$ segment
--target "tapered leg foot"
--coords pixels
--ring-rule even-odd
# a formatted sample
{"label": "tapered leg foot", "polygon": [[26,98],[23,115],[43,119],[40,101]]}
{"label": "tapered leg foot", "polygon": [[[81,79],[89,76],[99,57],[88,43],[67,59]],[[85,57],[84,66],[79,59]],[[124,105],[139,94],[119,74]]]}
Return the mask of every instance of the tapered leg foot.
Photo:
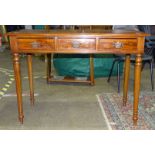
{"label": "tapered leg foot", "polygon": [[21,124],[23,124],[24,118],[24,116],[22,114],[20,117],[19,115],[19,120]]}
{"label": "tapered leg foot", "polygon": [[34,105],[35,102],[34,93],[30,95],[33,97],[30,97],[30,101],[31,105]]}

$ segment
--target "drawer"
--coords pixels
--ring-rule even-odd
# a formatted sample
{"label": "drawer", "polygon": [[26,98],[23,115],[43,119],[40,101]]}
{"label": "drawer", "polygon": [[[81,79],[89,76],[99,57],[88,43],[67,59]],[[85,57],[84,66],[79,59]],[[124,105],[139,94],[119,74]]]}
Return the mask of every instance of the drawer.
{"label": "drawer", "polygon": [[117,50],[115,49],[120,50],[120,49],[123,50],[136,50],[137,48],[137,39],[99,39],[98,50],[102,50],[106,49],[109,50],[107,49],[111,50],[109,49],[113,50]]}
{"label": "drawer", "polygon": [[37,39],[39,38],[35,39],[34,38],[32,39],[18,39],[17,43],[18,45],[18,49],[21,50],[34,50],[32,51],[39,50],[55,50],[55,40],[53,39]]}
{"label": "drawer", "polygon": [[95,39],[58,39],[58,50],[77,50],[75,49],[80,50],[85,50],[89,49],[90,50],[94,50],[96,48]]}

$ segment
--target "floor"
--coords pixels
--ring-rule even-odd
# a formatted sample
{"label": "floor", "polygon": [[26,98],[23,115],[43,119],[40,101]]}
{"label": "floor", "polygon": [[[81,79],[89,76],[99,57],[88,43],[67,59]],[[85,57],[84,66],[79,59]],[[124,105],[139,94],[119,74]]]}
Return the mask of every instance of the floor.
{"label": "floor", "polygon": [[[17,109],[17,103],[15,89],[15,83],[13,75],[12,62],[12,57],[8,48],[6,50],[0,53],[0,119],[0,129],[12,130],[16,129],[31,130],[104,130],[108,129],[97,100],[96,95],[105,92],[117,92],[117,78],[113,76],[110,83],[111,84],[107,83],[107,78],[99,78],[95,80],[95,86],[81,85],[74,85],[68,84],[64,85],[56,84],[46,84],[45,73],[45,62],[37,56],[33,56],[33,68],[35,80],[34,79],[35,91],[35,105],[34,107],[30,105],[29,94],[29,88],[27,74],[26,57],[24,56],[21,57],[21,64],[23,97],[24,115],[24,124],[21,125],[18,120]],[[142,80],[141,91],[151,91],[150,79],[149,75],[149,69],[147,65],[142,73]],[[131,68],[129,91],[133,91],[133,65]],[[122,83],[121,84],[121,92],[122,90]]]}

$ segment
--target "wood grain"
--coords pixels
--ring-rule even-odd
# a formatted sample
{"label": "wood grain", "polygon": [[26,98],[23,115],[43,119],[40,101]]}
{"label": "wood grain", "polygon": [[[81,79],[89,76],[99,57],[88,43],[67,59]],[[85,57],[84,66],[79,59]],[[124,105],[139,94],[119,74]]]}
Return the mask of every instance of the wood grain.
{"label": "wood grain", "polygon": [[47,39],[41,38],[43,39],[39,38],[40,39],[36,38],[32,38],[34,39],[18,39],[18,46],[19,50],[23,50],[21,51],[28,50],[32,50],[33,48],[33,51],[42,50],[55,50],[55,44],[54,39]]}
{"label": "wood grain", "polygon": [[29,84],[30,90],[30,97],[31,105],[34,105],[34,92],[33,79],[32,63],[32,54],[27,54],[27,58],[28,70]]}
{"label": "wood grain", "polygon": [[143,57],[139,54],[137,54],[136,57],[135,66],[135,70],[134,75],[135,73],[134,77],[135,81],[134,82],[134,97],[133,112],[133,121],[134,125],[137,125],[138,115],[138,110],[139,96],[140,90],[141,74],[142,58]]}
{"label": "wood grain", "polygon": [[117,43],[123,44],[122,45],[119,49],[127,50],[128,51],[133,50],[137,50],[137,40],[135,39],[100,39],[99,42],[99,50],[109,49],[113,50],[117,49],[117,45],[116,47]]}
{"label": "wood grain", "polygon": [[124,74],[124,78],[123,93],[123,104],[125,107],[127,100],[128,88],[129,82],[130,68],[130,56],[131,55],[127,54],[125,60],[125,65]]}
{"label": "wood grain", "polygon": [[19,55],[18,53],[14,53],[13,56],[13,64],[15,77],[16,85],[17,102],[18,104],[18,114],[19,120],[22,124],[23,122],[24,115],[23,112],[22,97],[22,93],[21,82],[20,67],[19,59]]}

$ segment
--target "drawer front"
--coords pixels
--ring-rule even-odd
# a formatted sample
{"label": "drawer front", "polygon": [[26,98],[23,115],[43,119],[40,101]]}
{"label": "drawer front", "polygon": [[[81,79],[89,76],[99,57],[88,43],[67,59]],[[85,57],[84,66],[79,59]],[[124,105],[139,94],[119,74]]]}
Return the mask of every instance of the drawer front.
{"label": "drawer front", "polygon": [[18,49],[21,50],[34,50],[32,51],[41,50],[55,50],[55,43],[54,39],[18,39]]}
{"label": "drawer front", "polygon": [[100,39],[99,42],[98,49],[101,50],[107,49],[108,51],[108,49],[111,50],[136,50],[137,48],[137,40],[135,39]]}
{"label": "drawer front", "polygon": [[58,50],[88,50],[86,49],[90,50],[94,50],[96,46],[95,43],[95,39],[58,39]]}

